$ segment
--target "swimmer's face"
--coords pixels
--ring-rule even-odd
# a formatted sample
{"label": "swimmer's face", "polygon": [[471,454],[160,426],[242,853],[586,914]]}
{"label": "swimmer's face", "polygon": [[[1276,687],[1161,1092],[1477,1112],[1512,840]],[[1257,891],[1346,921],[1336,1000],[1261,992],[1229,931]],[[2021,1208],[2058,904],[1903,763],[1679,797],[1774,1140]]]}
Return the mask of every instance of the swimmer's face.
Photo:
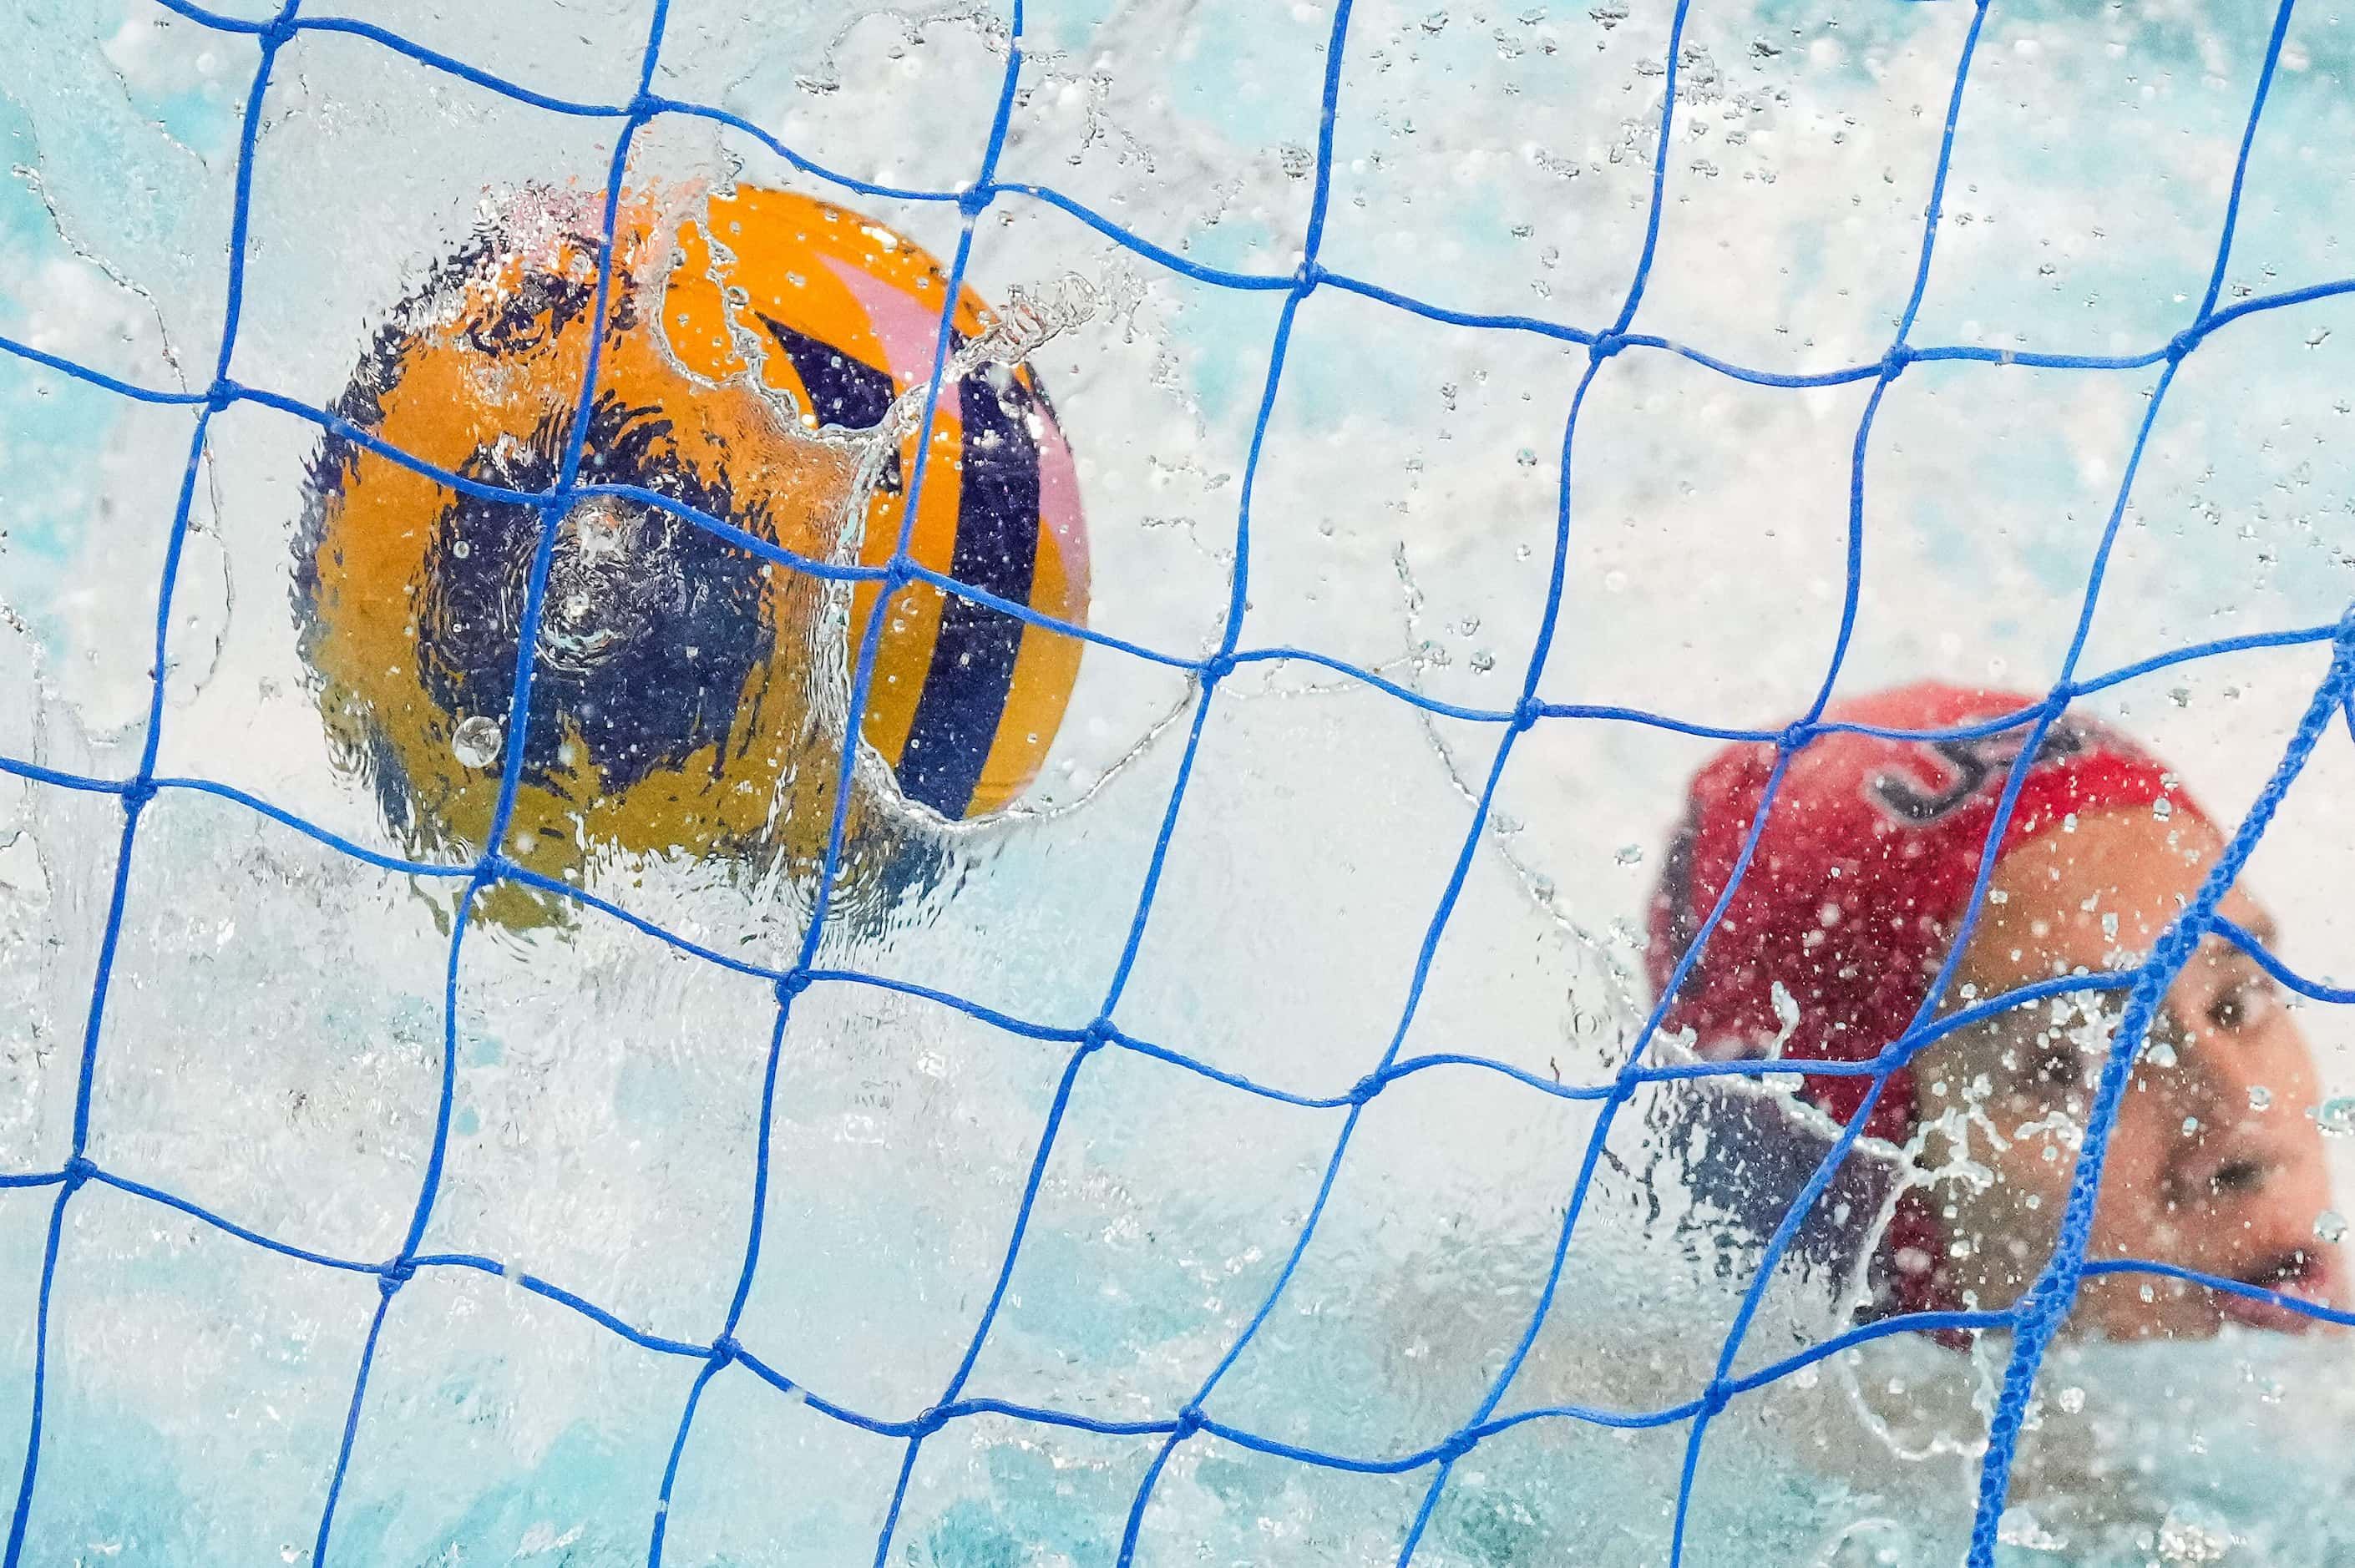
{"label": "swimmer's face", "polygon": [[[2212,937],[2174,980],[2125,1095],[2110,1140],[2087,1257],[2167,1263],[2338,1307],[2346,1289],[2340,1251],[2316,1230],[2331,1202],[2316,1110],[2318,1077],[2307,1044],[2276,986],[2246,955]],[[1992,1181],[1945,1181],[1932,1189],[1960,1253],[1945,1260],[1950,1282],[1984,1309],[2006,1308],[2035,1279],[2054,1245],[2108,1030],[2099,1019],[2073,1028],[2046,1002],[1934,1044],[1915,1059],[1916,1100],[1924,1124],[1975,1110],[1962,1146],[1934,1129],[1924,1157],[1934,1167],[1957,1153],[1991,1172]],[[2119,971],[2141,960],[2190,897],[2223,847],[2217,831],[2185,815],[2164,821],[2143,810],[2099,813],[2014,848],[1994,870],[1990,901],[1963,956],[1956,980],[1982,999],[2075,969]],[[2084,1278],[2070,1321],[2076,1330],[2115,1339],[2211,1337],[2228,1320],[2296,1332],[2313,1324],[2302,1315],[2162,1276],[2120,1272]],[[2222,902],[2221,914],[2269,940],[2272,922],[2237,886]]]}

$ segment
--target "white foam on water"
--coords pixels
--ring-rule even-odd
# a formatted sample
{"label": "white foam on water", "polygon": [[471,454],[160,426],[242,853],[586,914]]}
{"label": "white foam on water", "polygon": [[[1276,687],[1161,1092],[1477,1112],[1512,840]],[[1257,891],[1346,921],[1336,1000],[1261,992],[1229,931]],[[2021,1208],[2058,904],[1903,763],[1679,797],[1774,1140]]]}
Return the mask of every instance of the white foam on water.
{"label": "white foam on water", "polygon": [[[452,1143],[422,1239],[430,1255],[387,1310],[338,1510],[339,1561],[641,1562],[696,1362],[631,1343],[532,1285],[571,1293],[647,1334],[708,1342],[737,1288],[752,1206],[773,1001],[763,982],[707,966],[596,915],[566,930],[471,938],[459,973]],[[1591,1084],[1622,1061],[1646,1003],[1644,910],[1679,789],[1709,743],[1630,724],[1547,721],[1520,742],[1476,830],[1499,726],[1436,716],[1303,662],[1243,665],[1220,687],[1115,1019],[1129,1035],[1309,1099],[1345,1097],[1396,1041],[1401,1057],[1477,1054],[1540,1079]],[[1537,1307],[1596,1111],[1466,1066],[1399,1078],[1369,1103],[1290,1284],[1203,1406],[1218,1423],[1368,1461],[1442,1443],[1492,1397],[1502,1416],[1569,1405],[1637,1412],[1705,1385],[1756,1252],[1659,1170],[1648,1099],[1622,1112],[1520,1373],[1496,1391]],[[800,1398],[732,1365],[709,1383],[665,1517],[667,1562],[866,1561],[899,1482],[905,1443],[835,1418],[918,1419],[943,1393],[996,1283],[1070,1050],[911,995],[821,984],[783,1034],[774,1085],[762,1261],[736,1330]],[[113,1173],[291,1245],[373,1266],[401,1248],[430,1144],[441,1078],[448,891],[389,874],[230,803],[167,792],[141,828],[94,1076],[90,1156]],[[1495,710],[1518,698],[1556,552],[1564,429],[1585,351],[1538,332],[1484,331],[1423,319],[1331,284],[1298,313],[1252,491],[1245,648],[1296,647],[1453,704]],[[150,1198],[86,1187],[66,1211],[27,1561],[304,1562],[379,1295],[369,1277],[250,1245]],[[1359,5],[1343,69],[1321,257],[1333,272],[1465,311],[1595,331],[1611,323],[1642,253],[1672,13],[1665,5]],[[2206,286],[2270,8],[1999,5],[1987,16],[1912,344],[2140,354],[2177,333]],[[1783,375],[1877,361],[1907,300],[1968,10],[1820,0],[1696,8],[1678,72],[1657,258],[1631,329]],[[1562,600],[1537,690],[1773,728],[1803,710],[1824,677],[1842,608],[1854,438],[1870,382],[1800,391],[1630,349],[1594,378],[1572,450]],[[1260,1098],[1142,1053],[1100,1052],[1080,1070],[991,1333],[961,1393],[1103,1422],[1168,1420],[1217,1369],[1269,1297],[1349,1113]],[[251,37],[132,4],[9,2],[0,333],[165,390],[201,389],[223,316],[237,115],[257,57]],[[1918,361],[1890,384],[1864,463],[1863,577],[1842,692],[1902,677],[2043,687],[2055,678],[2157,369],[2096,372]],[[1034,355],[1077,457],[1094,567],[1091,625],[1185,659],[1217,648],[1280,295],[1213,287],[1018,195],[975,228],[972,277],[991,298],[1077,276],[1103,303]],[[486,197],[529,180],[597,188],[617,122],[544,113],[341,33],[302,34],[281,55],[263,118],[234,376],[331,402],[382,313],[477,221]],[[1305,243],[1330,11],[1325,4],[1034,3],[1001,176],[1067,193],[1153,242],[1206,266],[1286,275]],[[2349,1384],[2339,1342],[2056,1351],[2003,1531],[2009,1562],[2338,1562]],[[2348,304],[2322,299],[2221,328],[2185,364],[2144,455],[2080,673],[2205,639],[2330,621],[2351,598]],[[820,961],[968,998],[1051,1030],[1084,1028],[1126,944],[1190,723],[1188,681],[1094,648],[1026,809],[938,837],[937,885],[853,914]],[[0,360],[0,753],[71,772],[125,777],[144,745],[156,583],[193,416],[125,402],[16,359]],[[1688,1562],[1955,1561],[1967,1530],[1996,1347],[1884,1340],[1737,1398],[1713,1427],[1693,1488]],[[164,771],[228,783],[386,853],[374,798],[331,765],[286,607],[303,464],[316,433],[241,404],[214,419],[168,626]],[[725,107],[847,175],[952,188],[978,169],[1007,36],[980,6],[817,7],[677,0],[655,91]],[[87,1008],[120,817],[106,799],[0,778],[0,1163],[54,1171],[69,1150]],[[1425,1564],[1665,1561],[1688,1428],[1622,1430],[1541,1414],[1483,1441],[1455,1466],[1416,1560]],[[987,1415],[959,1418],[923,1445],[906,1489],[893,1561],[939,1564],[1111,1562],[1161,1440]],[[1198,1435],[1160,1472],[1136,1537],[1139,1562],[1390,1561],[1424,1498],[1430,1469],[1334,1471]],[[2223,303],[2347,271],[2349,71],[2341,23],[2309,6],[2293,18],[2225,272]],[[2277,761],[2323,655],[2311,646],[2179,666],[2088,702],[2179,761],[2195,794],[2236,816]],[[517,0],[493,8],[390,0],[352,13],[546,95],[627,98],[645,8]],[[2354,938],[2355,853],[2333,803],[2354,783],[2347,747],[2320,750],[2250,875],[2284,920],[2283,954],[2324,975]],[[806,896],[702,865],[617,874],[601,891],[666,927],[757,964],[789,959]],[[16,1474],[51,1189],[0,1192],[0,1476]],[[667,117],[642,135],[635,169],[817,186],[749,137]],[[1827,1291],[1794,1266],[1738,1364],[1759,1367],[1832,1326]],[[856,205],[949,254],[954,208],[879,198]],[[1467,834],[1475,847],[1417,1002],[1412,978]],[[2342,1092],[2343,1025],[2311,1016]]]}

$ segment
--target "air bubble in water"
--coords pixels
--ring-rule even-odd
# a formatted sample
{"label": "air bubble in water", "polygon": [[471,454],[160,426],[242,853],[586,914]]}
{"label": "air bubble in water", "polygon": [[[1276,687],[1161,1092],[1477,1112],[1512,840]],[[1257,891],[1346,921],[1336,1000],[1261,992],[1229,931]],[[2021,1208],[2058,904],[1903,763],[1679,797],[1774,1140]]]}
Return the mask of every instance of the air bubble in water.
{"label": "air bubble in water", "polygon": [[2313,1114],[2322,1132],[2329,1136],[2345,1136],[2355,1133],[2355,1097],[2337,1097],[2324,1102]]}
{"label": "air bubble in water", "polygon": [[2327,1208],[2318,1215],[2314,1223],[2314,1234],[2324,1242],[2335,1244],[2343,1238],[2348,1229],[2348,1221],[2339,1212]]}
{"label": "air bubble in water", "polygon": [[1623,846],[1615,852],[1614,858],[1617,863],[1624,865],[1633,865],[1640,863],[1644,856],[1644,850],[1639,844],[1630,843]]}
{"label": "air bubble in water", "polygon": [[486,715],[473,715],[462,720],[452,734],[452,751],[464,767],[479,769],[488,768],[497,761],[503,747],[503,730],[499,722]]}
{"label": "air bubble in water", "polygon": [[2272,1093],[2266,1086],[2254,1085],[2248,1088],[2247,1095],[2251,1108],[2261,1111],[2269,1108],[2272,1102]]}
{"label": "air bubble in water", "polygon": [[2062,1389],[2057,1395],[2056,1403],[2064,1413],[2074,1414],[2083,1410],[2085,1401],[2085,1391],[2081,1387],[2073,1385]]}

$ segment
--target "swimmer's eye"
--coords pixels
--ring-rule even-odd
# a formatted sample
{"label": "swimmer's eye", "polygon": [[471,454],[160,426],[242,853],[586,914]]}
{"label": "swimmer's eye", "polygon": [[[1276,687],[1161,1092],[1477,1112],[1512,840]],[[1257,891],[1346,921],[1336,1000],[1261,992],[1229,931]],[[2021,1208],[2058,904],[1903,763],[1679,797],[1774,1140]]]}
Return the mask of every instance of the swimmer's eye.
{"label": "swimmer's eye", "polygon": [[2211,1001],[2206,1015],[2209,1024],[2224,1033],[2240,1033],[2259,1026],[2269,1021],[2279,1005],[2278,990],[2270,978],[2259,975],[2241,980],[2225,988]]}
{"label": "swimmer's eye", "polygon": [[2210,1178],[2211,1190],[2217,1196],[2234,1196],[2251,1193],[2263,1190],[2270,1170],[2264,1162],[2252,1160],[2237,1160],[2221,1166]]}
{"label": "swimmer's eye", "polygon": [[2041,1049],[2036,1063],[2034,1076],[2037,1084],[2054,1088],[2074,1088],[2083,1086],[2086,1076],[2086,1056],[2072,1043],[2064,1041]]}

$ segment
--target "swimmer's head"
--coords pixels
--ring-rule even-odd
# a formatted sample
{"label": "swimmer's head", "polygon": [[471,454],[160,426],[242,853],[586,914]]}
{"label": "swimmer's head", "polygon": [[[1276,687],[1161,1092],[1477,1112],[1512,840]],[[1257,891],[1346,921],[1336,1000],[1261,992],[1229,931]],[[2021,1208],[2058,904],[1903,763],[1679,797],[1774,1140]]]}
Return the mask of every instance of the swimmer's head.
{"label": "swimmer's head", "polygon": [[[1878,1056],[1921,1014],[1955,946],[2004,787],[2030,730],[2023,725],[1991,734],[1923,742],[1844,732],[1821,736],[1793,758],[1742,882],[1663,1021],[1714,1059],[1765,1055],[1860,1065]],[[2212,938],[2175,977],[2137,1063],[2112,1129],[2087,1258],[2172,1266],[2336,1306],[2343,1286],[2338,1248],[2318,1233],[2330,1200],[2315,1112],[2318,1073],[2295,1020],[2255,960]],[[2123,992],[2080,991],[2027,1005],[1931,1042],[1889,1075],[1863,1126],[1918,1167],[1869,1258],[1870,1313],[2012,1305],[2049,1260]],[[2057,976],[2123,974],[2139,964],[2222,853],[2223,838],[2154,759],[2109,729],[2069,715],[2045,730],[1998,846],[1987,898],[1933,1017]],[[1653,911],[1653,980],[1662,985],[1726,885],[1775,763],[1773,747],[1736,746],[1700,773]],[[2115,1338],[2207,1336],[2229,1320],[2295,1330],[2311,1319],[2159,1273],[2116,1272],[2085,1277],[2072,1313],[2075,1329]],[[1723,1112],[1717,1164],[1782,1173],[1767,1184],[1778,1203],[1824,1153],[1823,1118],[1786,1115],[1729,1090],[1693,1102]],[[2024,696],[1923,685],[1834,708],[1831,720],[1903,731],[1970,730],[2034,705]],[[1800,1078],[1801,1097],[1841,1122],[1866,1106],[1872,1076],[1819,1074]],[[2220,913],[2263,935],[2271,924],[2245,891],[2232,889]],[[1860,1231],[1880,1205],[1859,1202],[1849,1227]]]}
{"label": "swimmer's head", "polygon": [[[2113,1124],[2087,1257],[2160,1262],[2334,1306],[2344,1298],[2340,1250],[2317,1232],[2329,1203],[2312,1053],[2276,985],[2252,957],[2211,935],[2169,986]],[[1946,1288],[1992,1308],[2008,1306],[2030,1282],[2057,1238],[2073,1152],[2125,995],[2112,991],[2109,1001],[2063,1010],[2031,1005],[1930,1044],[1913,1061],[1914,1106],[1925,1125],[1976,1105],[2003,1141],[1978,1127],[1958,1142],[1933,1133],[1923,1153],[1934,1167],[1958,1154],[1987,1169],[1992,1180],[1945,1182],[1937,1190],[1955,1210],[1951,1234],[1977,1241],[1945,1263]],[[2050,832],[2013,848],[1996,866],[1990,903],[1961,957],[1956,981],[1991,998],[2058,973],[2114,971],[2141,960],[2191,897],[2225,846],[2219,830],[2197,815],[2156,820],[2147,807],[2121,807],[2081,816],[2073,832]],[[2073,1315],[2080,1327],[2115,1338],[2208,1337],[2228,1319],[2296,1331],[2315,1321],[2292,1310],[2158,1276],[2117,1272],[2083,1280]],[[2269,943],[2274,923],[2237,885],[2224,895],[2219,913]]]}

